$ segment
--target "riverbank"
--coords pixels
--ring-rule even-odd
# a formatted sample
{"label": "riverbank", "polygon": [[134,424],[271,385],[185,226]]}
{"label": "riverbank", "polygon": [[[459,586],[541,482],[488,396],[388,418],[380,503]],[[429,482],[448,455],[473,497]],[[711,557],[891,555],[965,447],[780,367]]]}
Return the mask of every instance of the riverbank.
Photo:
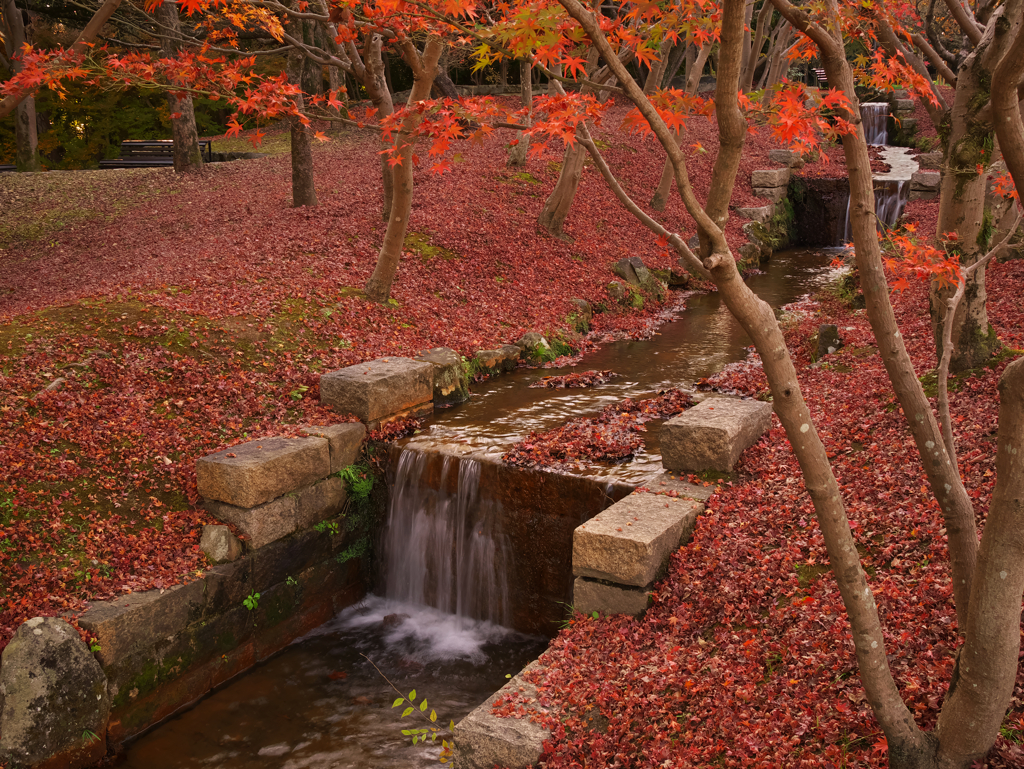
{"label": "riverbank", "polygon": [[[540,762],[546,769],[574,766],[686,766],[887,767],[886,744],[860,685],[849,626],[812,508],[786,437],[777,421],[770,434],[743,455],[736,478],[720,488],[699,520],[693,541],[674,554],[668,577],[658,585],[644,618],[578,616],[542,657],[544,667],[534,677],[542,703],[562,714],[557,722],[538,716],[556,734]],[[833,463],[885,627],[890,663],[901,693],[922,728],[933,728],[952,671],[957,640],[941,515],[921,473],[917,453],[887,379],[863,310],[853,310],[835,295],[823,295],[816,303],[802,303],[786,334],[800,373],[800,384]],[[1019,299],[1024,286],[1024,260],[993,265],[988,276],[989,316],[1006,352],[989,366],[953,380],[952,411],[964,480],[982,524],[994,482],[994,450],[998,402],[996,384],[1005,364],[1024,349],[1024,319]],[[917,369],[925,382],[936,363],[928,325],[926,285],[893,296],[897,317]],[[1024,766],[1024,671],[1019,669],[1014,695],[997,747],[984,767]],[[717,384],[762,397],[768,387],[758,366],[736,366],[713,379]],[[812,365],[809,340],[821,323],[835,323],[845,344],[836,354]],[[920,221],[935,203],[918,203],[910,213]]]}

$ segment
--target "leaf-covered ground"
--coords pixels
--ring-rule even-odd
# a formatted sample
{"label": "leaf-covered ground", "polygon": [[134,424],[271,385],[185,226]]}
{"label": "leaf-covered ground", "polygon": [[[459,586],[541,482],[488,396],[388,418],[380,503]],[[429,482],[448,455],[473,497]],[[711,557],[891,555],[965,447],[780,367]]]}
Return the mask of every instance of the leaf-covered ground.
{"label": "leaf-covered ground", "polygon": [[[547,669],[536,678],[545,704],[557,707],[562,717],[534,716],[555,729],[542,763],[546,767],[887,767],[886,745],[860,686],[849,627],[809,498],[783,430],[776,421],[771,433],[742,456],[736,479],[720,488],[699,520],[693,541],[673,555],[668,577],[656,585],[651,608],[642,619],[577,617],[545,654]],[[933,728],[950,677],[957,640],[941,515],[920,469],[918,454],[887,379],[863,311],[852,311],[835,297],[824,297],[816,311],[788,329],[787,339],[800,367],[800,382],[834,465],[884,625],[890,661],[900,689],[921,727]],[[1024,348],[1024,259],[992,266],[988,279],[990,318],[1008,351],[988,368],[955,379],[952,410],[963,477],[983,523],[994,482],[994,452],[998,407],[996,383],[1007,362]],[[895,298],[897,315],[920,374],[936,365],[927,320],[926,288],[916,286]],[[986,767],[1024,767],[1024,669],[1019,669],[1013,700],[997,748]],[[707,384],[752,395],[768,390],[757,361],[729,368]],[[846,346],[817,366],[810,365],[810,337],[823,322],[837,323]],[[498,713],[524,712],[516,697],[498,704]],[[914,209],[917,221],[935,214],[920,203]]]}
{"label": "leaf-covered ground", "polygon": [[[360,296],[382,238],[375,142],[348,132],[316,150],[320,208],[291,210],[286,156],[211,167],[202,179],[177,178],[167,170],[72,175],[65,195],[49,176],[0,175],[5,214],[0,251],[0,647],[23,619],[81,608],[87,600],[189,580],[205,568],[197,537],[208,517],[196,504],[194,460],[233,443],[339,418],[318,406],[319,373],[372,358],[445,345],[469,355],[539,329],[550,337],[565,329],[576,297],[613,308],[606,292],[613,260],[638,255],[651,267],[674,267],[653,239],[624,215],[589,165],[566,229],[574,243],[539,235],[533,223],[558,173],[560,154],[552,150],[523,170],[506,169],[500,144],[456,148],[450,155],[454,171],[440,178],[419,172],[408,245],[389,307],[370,304]],[[885,756],[856,678],[845,620],[792,455],[778,429],[744,456],[739,477],[715,496],[692,544],[678,553],[644,620],[577,620],[554,642],[545,692],[576,709],[546,757],[553,766],[797,766],[882,766]],[[847,346],[823,366],[803,369],[802,382],[834,457],[889,632],[899,682],[923,724],[931,724],[947,678],[955,636],[938,512],[927,491],[862,315],[829,301],[790,332],[793,349],[806,365],[808,335],[825,318],[838,323]],[[959,382],[954,404],[965,477],[982,514],[991,488],[996,379],[1002,364]],[[620,133],[614,115],[599,134],[628,191],[646,204],[664,159],[651,141]],[[991,318],[1006,345],[1024,348],[1020,303],[1024,261],[992,267],[989,288]],[[919,289],[899,298],[900,317],[921,370],[934,366]],[[596,314],[597,338],[646,333],[662,308],[650,300],[642,308]],[[718,142],[710,124],[692,121],[691,177],[705,189]],[[749,171],[765,167],[773,141],[763,133],[750,136],[733,204],[760,205],[749,189]],[[766,389],[755,364],[730,369],[708,385],[754,393]],[[693,233],[677,200],[664,215],[669,224]],[[829,152],[834,164],[807,166],[805,173],[840,173],[841,153]],[[732,218],[728,235],[739,246],[741,220]],[[1019,698],[1007,730],[1021,727]],[[922,222],[934,208],[915,207]]]}
{"label": "leaf-covered ground", "polygon": [[[552,338],[567,330],[576,297],[613,308],[606,291],[614,260],[639,255],[650,267],[675,267],[649,235],[624,214],[589,163],[565,227],[572,244],[537,233],[536,218],[558,175],[562,154],[555,146],[522,170],[507,169],[501,142],[455,147],[448,155],[454,170],[440,177],[418,171],[407,247],[389,306],[370,304],[361,295],[382,239],[378,145],[368,133],[344,132],[314,150],[320,207],[291,209],[288,156],[213,165],[199,178],[178,178],[168,169],[0,175],[0,199],[6,212],[0,227],[0,649],[24,619],[83,608],[85,601],[194,579],[206,566],[197,545],[201,526],[211,520],[197,504],[194,459],[237,442],[339,418],[318,406],[318,374],[377,357],[447,345],[466,355],[517,340],[525,331],[538,330]],[[617,130],[624,110],[618,107],[599,132],[608,161],[622,173],[626,189],[646,204],[665,157],[652,141]],[[593,325],[600,334],[645,334],[662,308],[649,297],[642,308],[597,314]],[[693,119],[691,173],[698,187],[707,185],[718,142],[711,123]],[[772,140],[765,132],[752,134],[736,190],[736,205],[757,205],[749,186],[749,171],[766,166]],[[677,199],[664,215],[668,222],[690,232]],[[732,220],[729,234],[740,243],[740,220]]]}

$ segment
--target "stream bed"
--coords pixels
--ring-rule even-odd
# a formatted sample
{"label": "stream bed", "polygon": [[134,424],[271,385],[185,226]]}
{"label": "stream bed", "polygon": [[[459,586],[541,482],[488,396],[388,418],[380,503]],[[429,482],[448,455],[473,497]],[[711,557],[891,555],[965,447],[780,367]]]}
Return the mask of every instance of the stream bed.
{"label": "stream bed", "polygon": [[[402,708],[391,709],[397,695],[383,675],[405,695],[412,689],[428,699],[443,727],[464,717],[542,652],[548,640],[411,603],[370,596],[312,633],[131,744],[113,765],[135,769],[182,769],[186,767],[316,769],[332,767],[424,767],[436,764],[440,746],[413,746],[400,730],[427,725],[400,718]],[[459,407],[437,411],[405,445],[424,450],[455,444],[472,453],[499,455],[533,431],[551,428],[626,398],[646,397],[671,387],[691,388],[693,383],[745,358],[750,341],[715,294],[687,296],[683,309],[649,340],[609,342],[572,369],[522,369],[474,388],[474,397]],[[760,273],[747,278],[752,289],[775,308],[789,304],[835,280],[838,271],[829,266],[837,251],[794,249],[776,254]],[[584,467],[581,474],[636,484],[661,471],[656,422],[649,423],[646,450],[626,464]],[[543,376],[590,369],[610,369],[620,376],[601,386],[578,390],[531,389],[527,385]],[[410,541],[401,546],[411,555],[426,545]],[[434,506],[459,510],[465,506],[456,501]]]}

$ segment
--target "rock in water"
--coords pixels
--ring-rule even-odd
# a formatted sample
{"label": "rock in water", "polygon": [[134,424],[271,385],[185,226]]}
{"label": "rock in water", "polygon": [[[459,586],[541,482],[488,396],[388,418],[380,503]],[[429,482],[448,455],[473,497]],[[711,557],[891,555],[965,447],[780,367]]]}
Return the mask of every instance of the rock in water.
{"label": "rock in water", "polygon": [[106,678],[98,662],[80,638],[77,631],[62,619],[37,617],[22,623],[3,653],[0,665],[0,693],[4,707],[0,716],[0,763],[8,761],[14,766],[35,765],[49,758],[49,765],[75,769],[95,763],[106,754],[106,724],[110,708]]}

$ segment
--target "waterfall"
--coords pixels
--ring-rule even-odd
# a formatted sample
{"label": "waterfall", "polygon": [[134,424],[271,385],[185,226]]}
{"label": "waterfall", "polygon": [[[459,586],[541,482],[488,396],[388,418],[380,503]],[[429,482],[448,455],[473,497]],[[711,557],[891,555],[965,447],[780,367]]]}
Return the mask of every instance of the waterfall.
{"label": "waterfall", "polygon": [[507,577],[509,549],[500,521],[501,504],[481,500],[479,494],[480,462],[447,454],[406,449],[393,449],[391,468],[394,480],[384,536],[385,594],[386,598],[428,605],[458,616],[508,625],[510,620]]}
{"label": "waterfall", "polygon": [[867,145],[886,145],[888,140],[887,131],[887,124],[889,113],[889,104],[885,102],[861,103],[860,110]]}
{"label": "waterfall", "polygon": [[876,180],[874,185],[876,216],[880,226],[884,224],[886,228],[892,228],[898,219],[909,197],[910,181],[900,180]]}
{"label": "waterfall", "polygon": [[[910,185],[909,180],[889,179],[876,179],[874,183],[875,210],[879,231],[893,227],[899,218],[909,197]],[[845,222],[842,238],[836,245],[841,246],[852,241],[852,235],[850,217],[850,200],[847,194]]]}

